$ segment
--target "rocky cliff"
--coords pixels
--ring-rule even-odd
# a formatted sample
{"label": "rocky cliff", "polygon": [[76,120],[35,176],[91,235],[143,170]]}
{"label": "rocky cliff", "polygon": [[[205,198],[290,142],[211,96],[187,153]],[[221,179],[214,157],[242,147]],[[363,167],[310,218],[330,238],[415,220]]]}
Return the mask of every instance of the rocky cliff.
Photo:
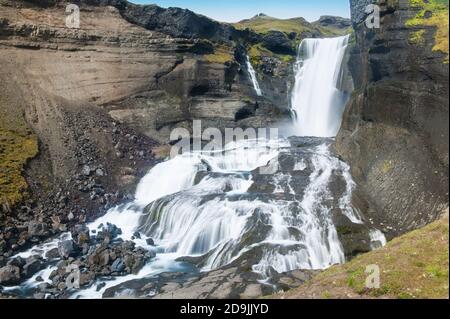
{"label": "rocky cliff", "polygon": [[[288,84],[295,58],[295,43],[311,33],[297,33],[289,40],[287,30],[266,33],[217,22],[187,10],[176,8],[165,9],[152,5],[144,6],[132,4],[124,0],[0,0],[0,115],[0,166],[0,220],[2,227],[0,238],[0,253],[6,256],[66,229],[77,223],[93,219],[113,205],[130,197],[138,180],[166,151],[170,133],[175,126],[191,129],[192,119],[202,119],[202,127],[268,127],[288,118]],[[314,32],[313,36],[329,35],[348,24],[342,19],[327,17],[312,25],[303,20]],[[246,65],[246,56],[258,50],[257,72],[264,94],[261,98],[256,95]],[[66,27],[66,7],[69,2],[80,7],[80,29]],[[36,233],[32,225],[39,225],[42,229]]]}
{"label": "rocky cliff", "polygon": [[[18,1],[0,0],[0,134],[0,226],[0,264],[15,251],[69,228],[76,223],[92,219],[116,203],[128,199],[139,179],[164,153],[158,144],[167,144],[172,127],[190,127],[193,119],[203,119],[203,127],[253,127],[268,126],[284,116],[284,110],[275,106],[269,99],[257,98],[245,67],[239,59],[241,49],[232,40],[247,41],[248,31],[237,31],[232,27],[182,9],[162,9],[155,6],[137,6],[124,1],[70,1],[80,6],[80,29],[70,29],[65,25],[67,1]],[[34,225],[40,225],[39,231],[33,230]]]}
{"label": "rocky cliff", "polygon": [[343,158],[351,165],[353,174],[363,189],[372,205],[369,211],[377,211],[375,215],[384,226],[384,230],[391,236],[426,224],[437,218],[448,205],[448,129],[449,113],[448,90],[448,1],[380,1],[381,24],[379,29],[366,27],[365,7],[372,1],[351,0],[352,22],[355,29],[356,42],[351,54],[349,65],[352,72],[356,88],[352,98],[346,109],[342,128],[337,139],[336,148]]}

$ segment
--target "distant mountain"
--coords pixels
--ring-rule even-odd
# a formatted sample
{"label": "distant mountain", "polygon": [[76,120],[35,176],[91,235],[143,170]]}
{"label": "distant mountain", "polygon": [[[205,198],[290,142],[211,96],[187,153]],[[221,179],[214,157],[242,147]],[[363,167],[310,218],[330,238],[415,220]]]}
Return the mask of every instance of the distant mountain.
{"label": "distant mountain", "polygon": [[246,19],[234,24],[237,29],[249,29],[255,32],[265,34],[269,32],[276,31],[291,35],[291,38],[295,32],[297,38],[302,38],[306,36],[337,36],[349,33],[351,29],[351,23],[350,19],[340,17],[328,16],[323,16],[317,21],[311,23],[302,17],[287,19],[280,19],[268,16],[268,15],[261,13],[250,19]]}

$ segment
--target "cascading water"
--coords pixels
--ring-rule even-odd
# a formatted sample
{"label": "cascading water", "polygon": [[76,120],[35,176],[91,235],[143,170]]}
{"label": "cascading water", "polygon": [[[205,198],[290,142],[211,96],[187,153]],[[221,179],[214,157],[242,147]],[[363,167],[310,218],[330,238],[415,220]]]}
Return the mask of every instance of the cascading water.
{"label": "cascading water", "polygon": [[341,79],[341,68],[345,53],[348,44],[349,36],[343,37],[320,39],[304,39],[301,43],[299,47],[295,73],[295,83],[292,94],[291,104],[292,108],[295,113],[296,129],[296,135],[301,136],[330,137],[335,137],[341,125],[342,115],[346,100],[345,95],[337,88]]}
{"label": "cascading water", "polygon": [[251,80],[256,93],[258,96],[262,96],[263,95],[258,81],[257,78],[256,72],[253,67],[250,61],[250,59],[247,55],[246,60],[247,70],[248,70],[250,77]]}
{"label": "cascading water", "polygon": [[[354,224],[364,224],[363,219],[352,205],[352,193],[355,186],[347,165],[331,154],[328,146],[333,142],[329,139],[292,137],[280,139],[243,140],[227,144],[224,149],[211,152],[188,152],[154,166],[138,185],[134,201],[110,209],[108,213],[88,226],[93,233],[103,224],[111,223],[122,229],[121,239],[135,241],[137,245],[157,252],[157,256],[137,274],[105,281],[102,288],[97,289],[95,284],[76,293],[72,297],[101,297],[105,289],[130,280],[147,277],[161,272],[181,270],[177,260],[181,257],[196,258],[195,266],[205,272],[241,259],[250,260],[253,271],[261,275],[261,279],[268,279],[274,271],[280,273],[297,269],[322,269],[345,261],[344,249],[340,241],[333,219],[342,215]],[[334,136],[340,124],[342,105],[333,101],[340,98],[336,86],[348,37],[332,39],[305,39],[300,46],[296,83],[292,98],[294,109],[298,115],[297,126],[300,135]],[[59,240],[70,238],[70,232],[51,242],[37,246],[18,255],[25,257],[36,254],[45,257],[46,252],[56,247]],[[27,288],[37,286],[35,279],[39,275],[48,283],[53,264],[22,284]],[[368,235],[374,249],[385,243],[383,234],[373,228]],[[254,70],[248,60],[248,69],[258,95],[261,93]],[[150,247],[145,241],[151,236],[158,247]],[[134,237],[137,230],[142,236]]]}

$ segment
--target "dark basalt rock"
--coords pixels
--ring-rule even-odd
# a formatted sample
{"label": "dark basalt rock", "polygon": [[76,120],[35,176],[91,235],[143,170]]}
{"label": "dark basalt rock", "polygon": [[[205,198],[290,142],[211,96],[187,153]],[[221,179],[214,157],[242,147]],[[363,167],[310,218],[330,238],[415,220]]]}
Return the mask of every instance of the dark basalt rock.
{"label": "dark basalt rock", "polygon": [[263,37],[262,42],[265,47],[275,53],[280,54],[291,55],[296,56],[296,48],[292,46],[292,42],[285,33],[278,31],[270,31]]}
{"label": "dark basalt rock", "polygon": [[368,5],[377,3],[377,0],[350,0],[351,16],[352,23],[356,25],[359,24],[365,20],[367,16],[366,9]]}
{"label": "dark basalt rock", "polygon": [[340,29],[346,29],[352,26],[351,20],[345,18],[333,16],[321,16],[318,21],[314,22],[317,24],[323,27],[332,27]]}
{"label": "dark basalt rock", "polygon": [[[425,225],[436,219],[448,205],[448,164],[449,118],[448,65],[444,64],[445,53],[433,51],[435,30],[431,27],[408,27],[404,23],[417,15],[419,9],[411,6],[409,1],[380,1],[381,29],[368,29],[364,22],[365,16],[364,7],[373,1],[365,0],[351,0],[352,20],[356,29],[355,36],[356,42],[350,55],[349,68],[352,74],[356,89],[346,108],[343,119],[343,124],[336,141],[337,152],[350,164],[353,175],[371,206],[365,209],[371,218],[384,225],[379,228],[391,237]],[[424,29],[423,45],[414,44],[410,41],[412,33]]]}
{"label": "dark basalt rock", "polygon": [[23,271],[24,278],[28,278],[32,276],[36,273],[41,270],[45,267],[45,265],[43,261],[36,257],[30,257],[27,261],[23,268],[22,273]]}
{"label": "dark basalt rock", "polygon": [[21,279],[20,272],[20,268],[16,266],[12,265],[8,265],[0,269],[0,285],[13,285],[19,283],[20,279]]}

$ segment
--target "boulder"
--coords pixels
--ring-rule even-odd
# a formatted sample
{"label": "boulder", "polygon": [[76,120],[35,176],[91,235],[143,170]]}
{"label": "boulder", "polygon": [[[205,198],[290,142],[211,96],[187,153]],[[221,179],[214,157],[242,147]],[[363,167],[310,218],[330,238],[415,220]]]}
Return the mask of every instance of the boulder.
{"label": "boulder", "polygon": [[20,268],[16,266],[12,265],[8,265],[0,269],[0,285],[6,285],[6,286],[10,285],[14,285],[19,283],[21,278],[20,273]]}
{"label": "boulder", "polygon": [[44,264],[42,261],[34,257],[32,257],[28,259],[26,264],[23,267],[23,274],[25,278],[28,278],[32,276],[39,271],[43,269],[45,265]]}
{"label": "boulder", "polygon": [[126,267],[124,262],[121,258],[117,258],[113,263],[111,267],[111,271],[114,272],[119,272],[119,273],[125,270],[125,266]]}
{"label": "boulder", "polygon": [[48,228],[47,224],[43,223],[35,222],[33,221],[28,224],[28,232],[30,236],[38,236],[36,237],[46,236],[48,233]]}
{"label": "boulder", "polygon": [[76,251],[75,250],[74,244],[72,240],[66,240],[58,243],[58,251],[61,258],[65,259],[69,257],[74,255]]}
{"label": "boulder", "polygon": [[52,249],[47,252],[46,251],[45,258],[50,259],[55,259],[60,257],[58,248],[54,248]]}
{"label": "boulder", "polygon": [[264,47],[275,53],[279,54],[283,54],[295,56],[296,54],[296,48],[292,47],[292,43],[285,33],[278,31],[269,31],[264,37],[262,41]]}
{"label": "boulder", "polygon": [[90,232],[89,228],[85,225],[76,225],[72,231],[71,232],[73,240],[77,245],[81,247],[83,244],[91,242],[90,241]]}
{"label": "boulder", "polygon": [[19,256],[9,260],[7,263],[8,265],[15,266],[21,268],[26,264],[26,260],[23,258]]}

